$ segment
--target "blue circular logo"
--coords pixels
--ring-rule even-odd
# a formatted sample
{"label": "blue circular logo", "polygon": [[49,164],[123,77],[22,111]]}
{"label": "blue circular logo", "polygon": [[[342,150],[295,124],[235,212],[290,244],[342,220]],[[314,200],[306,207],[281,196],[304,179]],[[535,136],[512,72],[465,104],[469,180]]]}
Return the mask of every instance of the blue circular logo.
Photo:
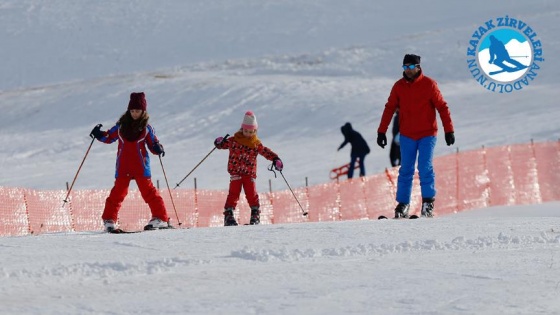
{"label": "blue circular logo", "polygon": [[541,68],[540,64],[544,61],[543,55],[542,44],[535,31],[524,21],[506,16],[489,20],[475,30],[472,36],[467,49],[467,66],[474,79],[482,86],[491,92],[508,93],[521,90],[529,85],[537,76]]}

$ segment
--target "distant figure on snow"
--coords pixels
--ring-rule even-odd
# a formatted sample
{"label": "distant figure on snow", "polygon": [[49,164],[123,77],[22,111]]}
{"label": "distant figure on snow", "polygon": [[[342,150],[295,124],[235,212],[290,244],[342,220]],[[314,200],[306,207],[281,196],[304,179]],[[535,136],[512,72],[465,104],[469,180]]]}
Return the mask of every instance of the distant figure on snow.
{"label": "distant figure on snow", "polygon": [[341,131],[344,136],[344,142],[339,146],[338,150],[341,150],[347,143],[351,143],[351,158],[348,171],[348,179],[353,178],[354,169],[356,160],[359,160],[360,176],[365,176],[365,163],[364,165],[365,156],[370,153],[370,149],[367,143],[364,139],[361,134],[353,129],[351,124],[348,122],[341,127]]}
{"label": "distant figure on snow", "polygon": [[[490,54],[490,58],[489,63],[497,66],[507,72],[514,72],[522,70],[528,67],[511,58],[505,46],[501,41],[497,39],[491,34],[489,38],[491,43],[489,50]],[[503,62],[506,62],[514,66],[514,67],[509,66],[504,64]]]}

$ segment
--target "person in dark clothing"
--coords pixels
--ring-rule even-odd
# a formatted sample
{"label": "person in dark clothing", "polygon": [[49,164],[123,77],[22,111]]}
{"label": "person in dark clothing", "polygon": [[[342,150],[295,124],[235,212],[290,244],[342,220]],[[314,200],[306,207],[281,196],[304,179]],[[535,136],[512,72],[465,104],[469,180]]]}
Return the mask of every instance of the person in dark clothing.
{"label": "person in dark clothing", "polygon": [[345,139],[343,143],[339,146],[338,150],[341,150],[347,143],[351,143],[351,159],[349,167],[348,174],[347,174],[349,179],[353,177],[355,163],[359,158],[360,176],[365,176],[365,163],[364,165],[365,156],[370,153],[370,149],[367,143],[364,139],[361,134],[353,129],[351,124],[348,122],[343,126],[341,127],[341,131]]}
{"label": "person in dark clothing", "polygon": [[393,167],[398,166],[400,166],[401,162],[400,143],[399,120],[399,111],[397,110],[393,120],[392,133],[393,136],[390,149],[390,158],[391,164]]}

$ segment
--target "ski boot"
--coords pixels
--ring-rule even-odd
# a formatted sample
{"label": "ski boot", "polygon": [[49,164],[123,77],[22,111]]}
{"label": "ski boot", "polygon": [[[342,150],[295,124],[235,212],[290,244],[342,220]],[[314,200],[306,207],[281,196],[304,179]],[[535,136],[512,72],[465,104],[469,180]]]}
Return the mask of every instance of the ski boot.
{"label": "ski boot", "polygon": [[116,225],[114,221],[112,220],[104,220],[104,227],[105,231],[110,233],[116,229]]}
{"label": "ski boot", "polygon": [[434,201],[436,200],[433,198],[423,198],[422,201],[421,216],[430,218],[433,217]]}
{"label": "ski boot", "polygon": [[237,226],[238,224],[234,217],[233,210],[235,209],[231,208],[226,208],[224,212],[223,211],[224,217],[224,226]]}
{"label": "ski boot", "polygon": [[172,228],[172,227],[169,222],[166,222],[158,218],[152,218],[144,228],[144,230],[148,230],[167,229]]}
{"label": "ski boot", "polygon": [[256,225],[260,224],[260,212],[259,207],[251,207],[251,210],[250,225]]}
{"label": "ski boot", "polygon": [[409,216],[408,214],[410,205],[408,204],[402,203],[398,203],[398,204],[395,209],[395,219],[404,218],[408,218]]}

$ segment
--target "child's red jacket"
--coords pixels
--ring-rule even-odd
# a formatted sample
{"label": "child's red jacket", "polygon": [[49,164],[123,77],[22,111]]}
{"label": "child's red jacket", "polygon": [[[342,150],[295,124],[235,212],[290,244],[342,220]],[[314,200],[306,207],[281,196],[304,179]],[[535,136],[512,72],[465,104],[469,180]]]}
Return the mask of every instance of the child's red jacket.
{"label": "child's red jacket", "polygon": [[129,141],[123,138],[120,133],[120,125],[117,124],[109,129],[103,138],[99,139],[99,141],[109,144],[118,140],[118,146],[115,177],[132,177],[132,178],[141,176],[151,178],[150,158],[148,152],[148,150],[154,154],[157,154],[153,150],[154,143],[160,142],[159,141],[155,134],[153,127],[148,124],[137,141]]}
{"label": "child's red jacket", "polygon": [[263,145],[256,135],[254,135],[250,138],[244,138],[242,131],[238,131],[233,137],[227,139],[217,146],[218,149],[229,149],[228,169],[228,173],[233,176],[250,176],[253,178],[257,178],[257,157],[259,154],[271,161],[278,157],[278,155],[268,148]]}

